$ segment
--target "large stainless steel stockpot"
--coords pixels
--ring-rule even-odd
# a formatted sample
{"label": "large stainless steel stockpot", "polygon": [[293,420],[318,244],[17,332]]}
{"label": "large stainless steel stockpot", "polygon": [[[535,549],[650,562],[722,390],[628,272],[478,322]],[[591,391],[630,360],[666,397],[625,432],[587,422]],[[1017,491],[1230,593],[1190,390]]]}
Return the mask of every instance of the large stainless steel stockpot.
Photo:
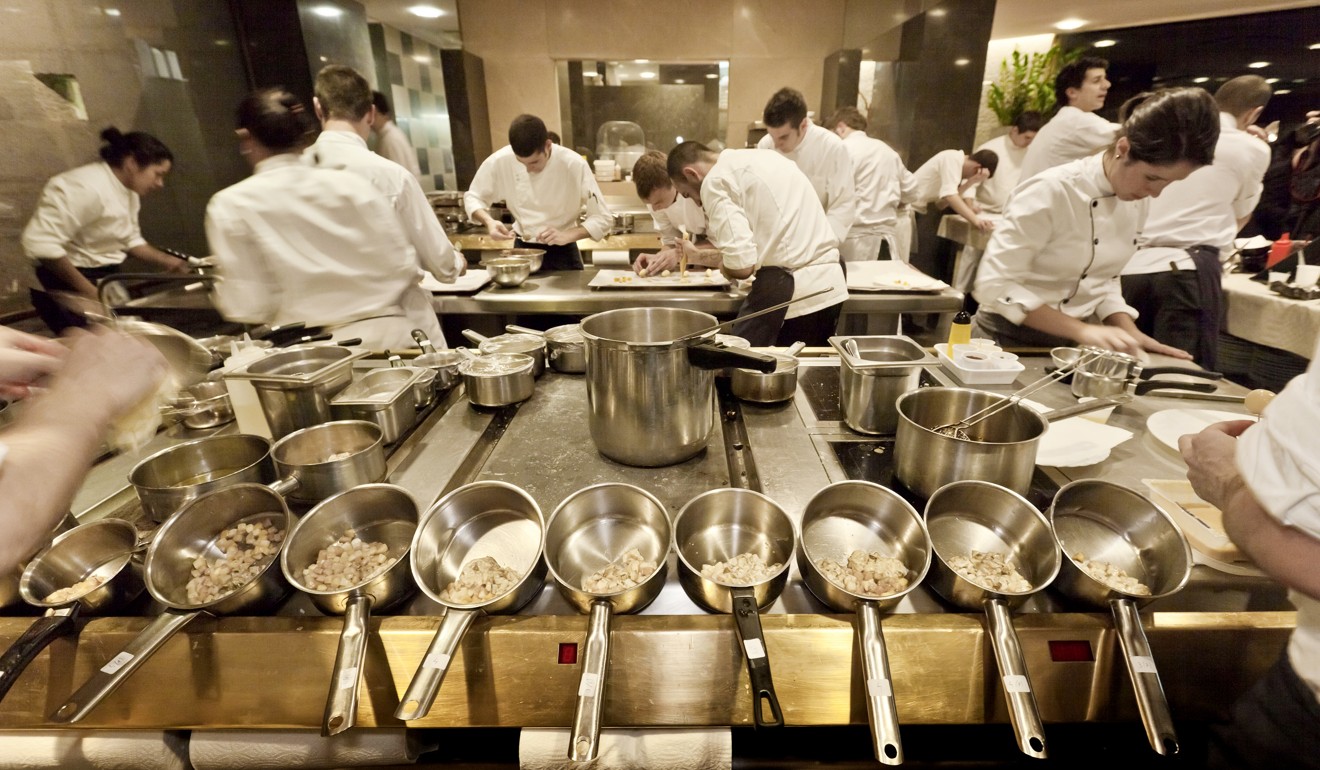
{"label": "large stainless steel stockpot", "polygon": [[220,488],[243,482],[266,483],[273,480],[274,472],[270,457],[271,447],[270,441],[261,436],[239,434],[201,438],[172,446],[142,460],[130,471],[128,479],[136,491],[144,510],[153,521],[162,522],[196,498]]}
{"label": "large stainless steel stockpot", "polygon": [[674,464],[689,459],[704,449],[714,424],[713,370],[736,365],[770,372],[776,363],[773,357],[721,346],[702,338],[684,338],[718,324],[714,316],[690,310],[671,308],[626,308],[602,312],[586,318],[581,324],[586,346],[586,371],[590,434],[601,454],[629,466],[656,467]]}

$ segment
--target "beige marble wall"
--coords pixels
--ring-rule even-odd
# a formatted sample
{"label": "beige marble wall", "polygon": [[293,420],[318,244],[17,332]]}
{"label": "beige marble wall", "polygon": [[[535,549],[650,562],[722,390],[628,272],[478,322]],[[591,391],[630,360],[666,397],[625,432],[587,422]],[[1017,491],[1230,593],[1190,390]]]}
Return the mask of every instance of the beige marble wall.
{"label": "beige marble wall", "polygon": [[822,0],[800,4],[777,0],[674,0],[659,7],[653,0],[530,0],[458,0],[464,47],[484,60],[493,147],[507,145],[507,125],[518,113],[529,112],[542,116],[550,127],[557,128],[560,121],[555,66],[556,60],[645,58],[660,61],[702,61],[725,60],[730,62],[728,145],[743,146],[748,123],[759,118],[766,99],[781,86],[799,88],[813,107],[819,103],[824,57],[843,47],[846,0]]}

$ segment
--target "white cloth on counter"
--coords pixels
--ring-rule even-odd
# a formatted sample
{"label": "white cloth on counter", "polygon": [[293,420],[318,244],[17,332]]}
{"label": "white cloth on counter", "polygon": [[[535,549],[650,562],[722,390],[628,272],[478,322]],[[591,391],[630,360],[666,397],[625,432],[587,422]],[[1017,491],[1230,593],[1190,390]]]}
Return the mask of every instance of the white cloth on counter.
{"label": "white cloth on counter", "polygon": [[402,728],[354,729],[331,737],[323,737],[316,730],[277,730],[193,731],[187,753],[195,770],[250,770],[296,768],[303,770],[318,770],[331,768],[408,764],[414,764],[421,754],[437,747],[433,744],[423,744],[417,732]]}
{"label": "white cloth on counter", "polygon": [[1029,148],[1022,162],[1019,185],[1024,183],[1043,171],[1093,154],[1109,146],[1117,134],[1121,125],[1108,121],[1092,112],[1087,112],[1070,105],[1061,108],[1038,133]]}
{"label": "white cloth on counter", "polygon": [[[794,162],[810,182],[818,197],[837,240],[843,241],[856,220],[856,187],[852,158],[840,137],[828,129],[808,121],[808,126],[796,148],[782,155]],[[773,138],[768,133],[758,141],[757,149],[776,151]]]}
{"label": "white cloth on counter", "polygon": [[538,234],[547,228],[567,229],[578,226],[579,216],[585,206],[586,217],[582,224],[592,239],[599,240],[608,234],[613,224],[613,216],[605,203],[598,184],[586,160],[568,148],[553,144],[544,169],[532,175],[507,144],[486,158],[479,167],[464,197],[465,210],[469,217],[503,199],[516,221],[513,227],[524,242],[535,242]]}
{"label": "white cloth on counter", "polygon": [[60,730],[0,731],[0,768],[23,768],[27,769],[56,768],[63,770],[185,770],[188,766],[188,732],[161,731],[64,729]]}
{"label": "white cloth on counter", "polygon": [[[1114,426],[1105,425],[1103,419],[1114,410],[1110,408],[1049,423],[1038,445],[1036,460],[1037,465],[1053,467],[1082,467],[1096,464],[1106,459],[1114,448],[1132,438],[1133,432]],[[1050,412],[1051,408],[1031,400],[1022,400],[1022,404],[1040,413]]]}
{"label": "white cloth on counter", "polygon": [[33,214],[22,233],[21,242],[24,253],[31,259],[53,260],[67,257],[74,266],[87,268],[117,265],[125,260],[127,250],[146,244],[139,227],[140,196],[119,181],[109,163],[97,162],[75,168],[57,175],[47,182]]}
{"label": "white cloth on counter", "polygon": [[718,770],[732,767],[732,739],[730,727],[712,728],[630,730],[626,729],[601,729],[597,760],[585,763],[571,762],[568,758],[570,731],[566,729],[521,729],[519,744],[519,766],[521,770]]}

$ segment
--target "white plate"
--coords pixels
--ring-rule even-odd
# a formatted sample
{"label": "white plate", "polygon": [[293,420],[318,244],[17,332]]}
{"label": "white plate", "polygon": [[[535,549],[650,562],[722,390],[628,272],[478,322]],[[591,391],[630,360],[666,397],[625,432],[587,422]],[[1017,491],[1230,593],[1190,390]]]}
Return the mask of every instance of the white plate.
{"label": "white plate", "polygon": [[899,292],[937,292],[950,287],[946,282],[931,277],[906,263],[894,260],[849,262],[847,268],[847,286],[849,290]]}
{"label": "white plate", "polygon": [[1157,442],[1179,455],[1178,440],[1182,435],[1198,433],[1210,425],[1220,422],[1245,419],[1255,421],[1253,416],[1243,413],[1197,409],[1175,409],[1162,410],[1151,415],[1147,421],[1148,431]]}
{"label": "white plate", "polygon": [[428,272],[423,272],[423,278],[420,284],[422,288],[433,293],[457,293],[475,291],[481,288],[492,280],[485,267],[471,266],[465,274],[457,277],[453,284],[445,284],[440,282]]}

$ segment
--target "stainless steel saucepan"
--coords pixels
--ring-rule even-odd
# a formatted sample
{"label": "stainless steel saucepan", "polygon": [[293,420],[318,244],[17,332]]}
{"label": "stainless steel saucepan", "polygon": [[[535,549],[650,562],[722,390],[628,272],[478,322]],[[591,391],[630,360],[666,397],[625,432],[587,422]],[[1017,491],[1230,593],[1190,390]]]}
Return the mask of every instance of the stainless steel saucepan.
{"label": "stainless steel saucepan", "polygon": [[[543,550],[549,570],[567,600],[580,611],[590,613],[590,617],[569,747],[569,760],[586,761],[597,758],[605,676],[610,650],[610,623],[613,612],[627,613],[640,610],[654,600],[664,585],[672,534],[666,509],[653,495],[635,486],[619,483],[604,483],[585,488],[568,496],[554,511],[547,523]],[[618,561],[633,548],[657,568],[636,585],[609,593],[595,593],[584,588],[584,580]]]}
{"label": "stainless steel saucepan", "polygon": [[507,333],[488,338],[474,331],[465,329],[462,334],[477,345],[482,355],[527,355],[532,357],[534,362],[533,375],[538,378],[544,371],[546,362],[546,339],[535,334]]}
{"label": "stainless steel saucepan", "polygon": [[[923,581],[931,565],[931,546],[925,523],[914,508],[889,489],[867,481],[845,481],[826,486],[808,502],[802,517],[802,547],[798,552],[799,571],[812,595],[839,612],[857,612],[857,645],[861,659],[867,707],[876,759],[885,764],[902,764],[904,757],[886,647],[881,627],[881,613],[894,607]],[[845,565],[853,552],[878,553],[898,560],[906,570],[906,585],[878,595],[864,593],[859,587],[851,590],[826,576],[820,564],[827,559]]]}
{"label": "stainless steel saucepan", "polygon": [[546,354],[549,365],[557,371],[563,373],[581,374],[586,371],[585,339],[582,335],[580,323],[555,326],[545,331],[541,331],[512,324],[506,326],[507,331],[517,334],[528,334],[541,337],[546,341]]}
{"label": "stainless steel saucepan", "polygon": [[[720,488],[701,494],[685,505],[673,523],[677,553],[680,584],[695,603],[710,611],[732,614],[747,666],[753,701],[753,719],[757,727],[782,726],[784,721],[773,683],[769,658],[758,610],[768,607],[778,599],[787,582],[796,539],[793,521],[784,510],[763,494],[746,489]],[[731,560],[743,554],[758,554],[767,566],[779,565],[763,578],[748,582],[720,582],[703,574],[703,566]]]}
{"label": "stainless steel saucepan", "polygon": [[316,503],[356,485],[384,481],[386,472],[382,430],[374,423],[356,420],[345,420],[325,423],[296,431],[279,440],[271,449],[271,457],[280,480],[275,486],[292,501]]}
{"label": "stainless steel saucepan", "polygon": [[261,436],[238,434],[202,438],[175,445],[154,454],[137,463],[127,477],[136,491],[143,509],[153,521],[162,522],[193,500],[209,492],[238,483],[266,483],[274,480],[274,468],[270,459],[271,445],[269,440]]}
{"label": "stainless steel saucepan", "polygon": [[451,387],[459,381],[458,367],[466,358],[456,350],[437,350],[423,331],[415,328],[412,332],[412,337],[418,344],[423,354],[410,361],[411,365],[431,369],[436,375],[434,386],[436,390],[443,390]]}
{"label": "stainless steel saucepan", "polygon": [[[1043,726],[1018,637],[1012,624],[1011,611],[1054,580],[1060,569],[1060,555],[1048,521],[1029,501],[1009,489],[983,481],[964,481],[947,484],[930,497],[924,513],[935,557],[930,585],[947,600],[965,609],[984,610],[1011,720],[1020,750],[1029,756],[1043,758],[1047,755]],[[992,587],[984,576],[959,573],[948,564],[951,558],[972,556],[972,552],[1000,554],[1027,582],[1026,590],[1016,591]]]}
{"label": "stainless steel saucepan", "polygon": [[776,360],[776,365],[773,371],[766,373],[744,368],[733,368],[731,378],[731,389],[734,396],[744,401],[765,404],[779,403],[793,398],[797,388],[797,374],[799,363],[796,357],[806,344],[798,341],[782,352],[769,352]]}
{"label": "stainless steel saucepan", "polygon": [[[1170,711],[1137,607],[1181,590],[1189,579],[1193,556],[1186,538],[1167,513],[1140,494],[1111,482],[1089,479],[1072,482],[1058,491],[1049,512],[1054,535],[1065,558],[1055,585],[1066,594],[1090,605],[1110,608],[1145,730],[1152,749],[1163,755],[1174,755],[1180,750]],[[1094,570],[1112,564],[1145,587],[1149,593],[1143,593],[1138,586],[1092,575],[1082,565],[1089,561]]]}

